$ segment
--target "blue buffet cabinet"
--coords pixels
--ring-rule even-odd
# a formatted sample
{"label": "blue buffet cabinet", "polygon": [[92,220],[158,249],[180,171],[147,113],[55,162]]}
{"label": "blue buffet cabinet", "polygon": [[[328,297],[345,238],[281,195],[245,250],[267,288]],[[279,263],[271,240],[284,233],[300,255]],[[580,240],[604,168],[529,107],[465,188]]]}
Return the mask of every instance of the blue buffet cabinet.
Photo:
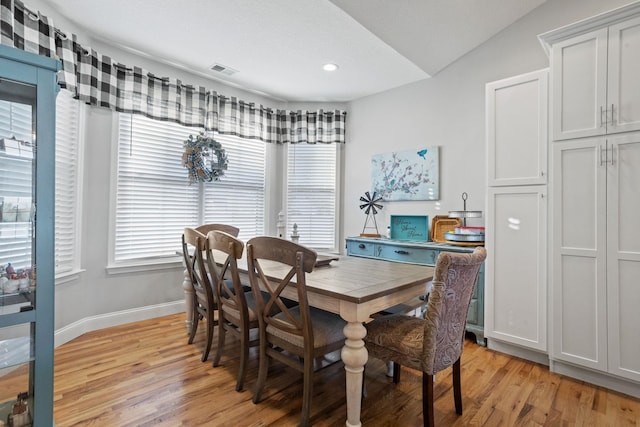
{"label": "blue buffet cabinet", "polygon": [[58,90],[56,75],[59,68],[59,61],[6,46],[0,46],[0,377],[0,418],[6,425],[48,427],[53,426],[54,285],[54,208],[55,186],[55,101]]}
{"label": "blue buffet cabinet", "polygon": [[[346,241],[347,255],[371,258],[392,261],[434,266],[440,252],[473,252],[474,247],[462,246],[432,242],[405,241],[379,238],[349,237]],[[471,302],[467,319],[466,331],[475,334],[476,342],[481,345],[486,345],[484,334],[484,263],[479,274],[475,290]]]}

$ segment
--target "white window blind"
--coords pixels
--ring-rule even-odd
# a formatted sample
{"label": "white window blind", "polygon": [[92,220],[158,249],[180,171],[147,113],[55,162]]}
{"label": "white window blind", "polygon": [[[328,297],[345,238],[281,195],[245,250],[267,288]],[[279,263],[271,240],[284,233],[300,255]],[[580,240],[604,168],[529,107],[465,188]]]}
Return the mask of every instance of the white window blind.
{"label": "white window blind", "polygon": [[291,236],[293,224],[297,224],[300,236],[299,243],[313,248],[330,250],[335,249],[337,164],[339,144],[289,144],[287,154],[287,236]]}
{"label": "white window blind", "polygon": [[239,238],[244,241],[256,236],[264,235],[265,189],[265,174],[266,144],[260,140],[244,139],[233,136],[221,135],[216,135],[215,139],[221,143],[227,154],[229,164],[228,169],[220,181],[204,183],[204,223],[225,223],[234,225],[240,229]]}
{"label": "white window blind", "polygon": [[219,182],[208,182],[189,185],[188,172],[182,164],[183,143],[189,135],[197,135],[202,129],[186,127],[177,124],[149,119],[138,115],[120,114],[116,195],[114,262],[141,261],[148,258],[175,257],[180,247],[180,240],[184,227],[193,227],[206,223],[225,223],[241,228],[239,238],[243,240],[263,234],[265,212],[265,170],[266,148],[264,142],[219,135],[214,136],[227,152],[229,167]]}
{"label": "white window blind", "polygon": [[56,106],[56,151],[55,214],[55,275],[73,272],[80,268],[79,259],[79,227],[81,212],[79,200],[80,189],[79,144],[79,116],[80,106],[79,101],[74,99],[69,91],[62,91],[57,95]]}
{"label": "white window blind", "polygon": [[174,123],[153,120],[139,115],[120,114],[116,199],[114,259],[116,262],[148,258],[175,256],[180,246],[180,240],[184,227],[198,225],[198,185],[189,186],[186,171],[182,164],[183,143],[190,134],[197,134],[200,130],[182,126]]}
{"label": "white window blind", "polygon": [[35,165],[32,158],[28,155],[21,155],[15,141],[32,142],[33,127],[32,122],[32,106],[0,99],[0,144],[3,148],[0,152],[0,265],[5,266],[10,262],[15,269],[32,268],[32,235],[34,231],[31,223],[32,195],[32,177]]}

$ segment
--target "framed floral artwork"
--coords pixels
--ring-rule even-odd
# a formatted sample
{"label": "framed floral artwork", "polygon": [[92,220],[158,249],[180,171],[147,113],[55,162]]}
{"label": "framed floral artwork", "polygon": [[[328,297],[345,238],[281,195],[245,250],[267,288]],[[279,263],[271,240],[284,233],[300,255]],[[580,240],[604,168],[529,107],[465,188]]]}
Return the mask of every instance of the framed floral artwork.
{"label": "framed floral artwork", "polygon": [[385,201],[413,200],[439,200],[439,146],[431,146],[422,149],[378,154],[372,156],[371,164],[372,168],[372,190],[380,194]]}

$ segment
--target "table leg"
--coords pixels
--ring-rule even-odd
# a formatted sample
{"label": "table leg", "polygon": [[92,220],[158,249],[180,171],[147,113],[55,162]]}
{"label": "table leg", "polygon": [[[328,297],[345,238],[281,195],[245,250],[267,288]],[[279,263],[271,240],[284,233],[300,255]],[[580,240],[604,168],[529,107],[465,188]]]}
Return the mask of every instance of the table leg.
{"label": "table leg", "polygon": [[182,285],[185,295],[185,302],[186,324],[187,334],[191,334],[192,322],[193,300],[194,296],[193,289],[189,275],[188,271],[186,268],[184,271],[184,277]]}
{"label": "table leg", "polygon": [[363,339],[366,335],[366,329],[360,321],[349,321],[343,330],[346,338],[344,347],[341,352],[341,357],[345,366],[346,376],[347,419],[346,424],[347,427],[361,427],[360,419],[363,377],[364,367],[368,359],[368,354]]}

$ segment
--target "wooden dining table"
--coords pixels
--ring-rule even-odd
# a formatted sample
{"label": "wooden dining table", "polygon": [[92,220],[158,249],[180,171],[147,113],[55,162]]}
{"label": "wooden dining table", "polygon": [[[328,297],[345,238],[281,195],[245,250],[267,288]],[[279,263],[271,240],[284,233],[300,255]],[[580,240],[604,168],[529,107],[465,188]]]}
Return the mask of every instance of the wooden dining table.
{"label": "wooden dining table", "polygon": [[[346,393],[347,415],[346,426],[351,427],[361,426],[360,416],[364,367],[369,357],[363,338],[367,335],[364,323],[371,319],[371,315],[425,294],[434,272],[434,267],[347,256],[340,256],[330,262],[319,263],[313,271],[306,276],[307,293],[310,306],[338,314],[348,323],[344,328],[345,342],[340,355],[346,370]],[[263,267],[267,277],[271,275],[277,277],[282,269],[282,265],[265,263]],[[282,294],[288,298],[297,299],[297,294],[293,286]],[[239,271],[247,273],[246,259],[238,262]],[[184,293],[188,294],[186,285]],[[319,260],[325,259],[320,255]],[[191,307],[188,300],[187,307]]]}

